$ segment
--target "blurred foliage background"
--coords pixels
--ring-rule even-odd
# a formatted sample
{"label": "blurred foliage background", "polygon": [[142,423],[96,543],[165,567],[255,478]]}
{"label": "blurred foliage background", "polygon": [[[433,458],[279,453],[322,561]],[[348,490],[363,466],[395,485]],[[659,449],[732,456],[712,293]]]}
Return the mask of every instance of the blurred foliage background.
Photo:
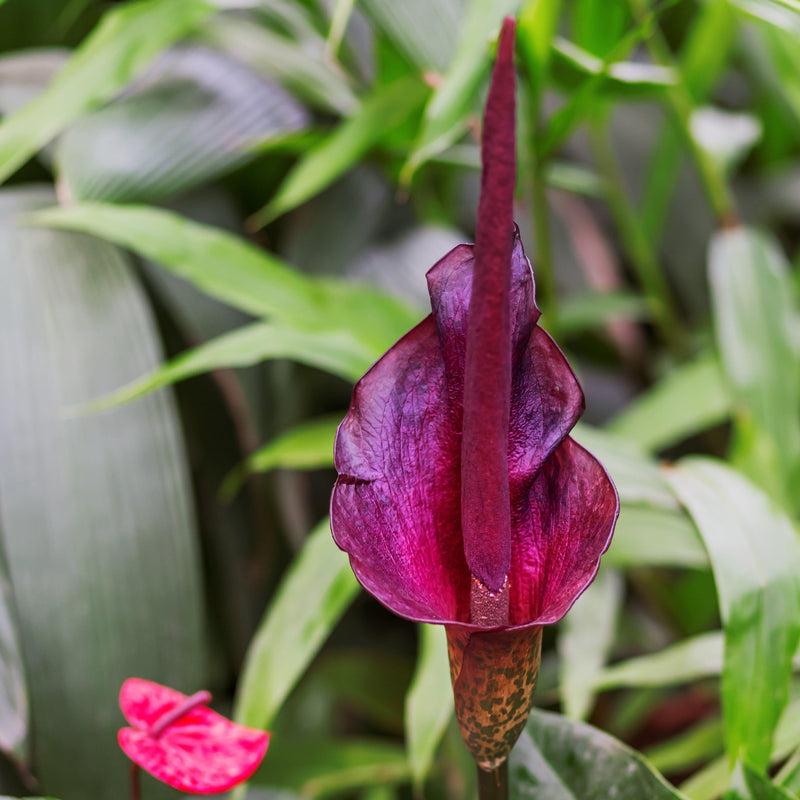
{"label": "blurred foliage background", "polygon": [[[478,191],[480,114],[499,21],[518,15],[519,112],[517,220],[534,266],[543,325],[567,352],[587,395],[587,413],[575,436],[606,463],[623,502],[617,532],[597,580],[562,623],[547,632],[535,712],[512,760],[512,795],[521,798],[790,798],[800,796],[800,689],[795,672],[800,625],[800,304],[800,4],[795,0],[349,0],[0,0],[0,535],[0,793],[112,800],[127,792],[127,765],[116,744],[118,686],[131,674],[191,691],[208,686],[222,712],[275,732],[269,752],[246,797],[462,798],[474,793],[472,767],[454,724],[442,631],[399,621],[360,591],[327,529],[333,437],[357,376],[427,311],[424,272],[453,246],[472,237]],[[175,796],[150,780],[145,798]]]}

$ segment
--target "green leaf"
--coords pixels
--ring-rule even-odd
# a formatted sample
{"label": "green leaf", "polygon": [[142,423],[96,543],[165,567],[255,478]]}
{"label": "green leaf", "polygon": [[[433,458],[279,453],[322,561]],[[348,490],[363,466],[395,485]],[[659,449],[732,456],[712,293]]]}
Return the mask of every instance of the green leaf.
{"label": "green leaf", "polygon": [[689,437],[725,421],[731,413],[731,401],[724,374],[716,357],[710,354],[701,356],[673,369],[620,413],[608,426],[613,433],[631,440],[647,450],[656,451],[676,444]]}
{"label": "green leaf", "polygon": [[566,299],[558,313],[558,332],[564,336],[592,330],[618,319],[647,320],[650,316],[649,305],[643,297],[625,292],[613,292],[611,293],[592,293]]}
{"label": "green leaf", "polygon": [[16,52],[0,57],[0,116],[6,116],[24,106],[40,94],[58,71],[62,68],[69,57],[70,51],[66,49],[55,48]]}
{"label": "green leaf", "polygon": [[796,800],[796,796],[779,786],[772,783],[769,778],[756,771],[746,764],[739,764],[734,779],[734,789],[725,795],[725,800]]}
{"label": "green leaf", "polygon": [[193,376],[221,368],[248,367],[266,360],[284,358],[307,364],[354,382],[372,363],[372,354],[346,333],[332,332],[328,333],[308,332],[278,324],[266,323],[251,323],[227,334],[223,334],[208,342],[184,353],[161,367],[90,404],[92,410],[97,411],[123,404],[164,387]]}
{"label": "green leaf", "polygon": [[558,642],[561,699],[565,714],[572,719],[585,719],[591,711],[594,703],[597,678],[608,657],[616,635],[617,619],[622,602],[624,585],[619,573],[603,568],[560,624]]}
{"label": "green leaf", "polygon": [[62,195],[78,200],[102,200],[120,202],[152,200],[183,192],[238,167],[253,157],[246,147],[250,140],[280,137],[307,126],[308,116],[303,107],[276,84],[253,73],[240,63],[211,49],[187,46],[162,53],[145,76],[120,99],[78,120],[59,140],[54,157]]}
{"label": "green leaf", "polygon": [[706,717],[697,724],[673,737],[646,750],[644,755],[655,768],[663,772],[681,773],[692,770],[714,758],[724,749],[723,728],[721,720],[717,717]]}
{"label": "green leaf", "polygon": [[359,587],[353,574],[347,556],[334,545],[327,520],[313,531],[283,579],[254,637],[246,658],[235,701],[235,719],[242,724],[263,729],[268,728],[284,700],[322,644],[357,594]]}
{"label": "green leaf", "polygon": [[401,78],[387,87],[382,87],[364,101],[359,109],[326,139],[308,151],[290,172],[272,200],[252,217],[254,224],[262,226],[313,197],[349,169],[387,134],[404,123],[423,103],[430,90],[416,78]]}
{"label": "green leaf", "polygon": [[68,207],[51,209],[26,217],[28,223],[78,230],[105,238],[169,269],[212,296],[257,316],[265,316],[296,325],[306,331],[340,331],[351,334],[373,361],[417,321],[417,315],[399,302],[376,290],[344,281],[314,279],[297,272],[276,257],[222,230],[192,222],[172,212],[143,206],[118,206],[96,203],[83,203]]}
{"label": "green leaf", "polygon": [[773,496],[788,501],[794,498],[790,483],[800,463],[800,361],[793,339],[795,313],[789,267],[776,241],[752,229],[741,228],[717,233],[712,240],[709,253],[709,268],[717,343],[723,364],[740,414],[750,415],[755,430],[763,434],[759,444],[767,451],[766,460],[773,469],[772,474],[762,474],[759,481]]}
{"label": "green leaf", "polygon": [[473,106],[477,91],[491,64],[490,44],[495,38],[503,17],[516,12],[523,0],[471,0],[462,23],[457,49],[451,63],[440,84],[436,89],[425,110],[421,131],[401,174],[401,182],[408,184],[417,169],[432,157],[453,144],[463,129],[465,116]]}
{"label": "green leaf", "polygon": [[540,97],[545,85],[551,57],[553,40],[557,30],[563,0],[526,0],[519,13],[516,30],[518,46],[523,55],[531,84],[534,97]]}
{"label": "green leaf", "polygon": [[359,102],[350,84],[349,78],[335,62],[328,58],[324,51],[324,41],[320,39],[317,48],[309,47],[308,43],[297,41],[246,19],[221,15],[208,24],[204,31],[204,38],[233,57],[239,59],[256,71],[276,80],[297,97],[325,111],[347,116],[357,109]]}
{"label": "green leaf", "polygon": [[431,768],[435,752],[452,715],[454,702],[451,687],[445,632],[443,626],[422,624],[417,626],[420,639],[417,669],[406,699],[406,738],[409,764],[415,784],[420,790]]}
{"label": "green leaf", "polygon": [[395,45],[414,65],[422,70],[444,70],[450,62],[457,42],[457,35],[466,4],[465,0],[438,0],[434,3],[427,0],[405,0],[399,3],[394,0],[362,0],[359,4],[365,14]]}
{"label": "green leaf", "polygon": [[667,474],[671,484],[695,520],[709,553],[718,593],[725,632],[722,691],[727,753],[731,764],[741,756],[762,769],[768,762],[774,730],[787,701],[792,669],[792,659],[800,639],[800,545],[790,519],[769,501],[762,492],[733,470],[709,459],[693,458],[684,460]]}
{"label": "green leaf", "polygon": [[679,506],[674,493],[660,471],[657,462],[634,443],[611,433],[590,426],[580,422],[572,432],[573,437],[597,457],[611,476],[616,486],[623,504],[645,504],[671,510],[677,510]]}
{"label": "green leaf", "polygon": [[637,753],[607,734],[584,723],[573,721],[559,715],[533,710],[526,728],[510,757],[509,773],[511,800],[607,800],[611,797],[621,800],[676,800],[685,797],[672,787]]}
{"label": "green leaf", "polygon": [[4,452],[0,464],[0,523],[16,608],[31,703],[33,769],[45,791],[51,788],[66,797],[119,798],[120,787],[126,785],[129,765],[116,744],[116,732],[122,720],[116,709],[120,684],[131,675],[145,677],[192,692],[204,683],[206,658],[200,562],[190,483],[178,419],[169,393],[99,416],[68,418],[63,409],[84,402],[159,364],[160,350],[156,328],[129,261],[118,249],[96,240],[61,232],[16,227],[17,216],[54,202],[50,190],[18,189],[0,194],[0,266],[4,290],[0,295],[0,385],[14,387],[14,392],[0,392],[0,436]]}
{"label": "green leaf", "polygon": [[[12,762],[27,763],[29,759],[29,713],[28,690],[21,648],[18,617],[14,604],[14,600],[4,556],[0,550],[0,751],[7,755]],[[0,528],[0,542],[4,541]]]}
{"label": "green leaf", "polygon": [[574,0],[571,16],[571,27],[576,41],[590,54],[601,57],[606,56],[622,38],[631,16],[628,4],[623,0]]}
{"label": "green leaf", "polygon": [[720,631],[715,631],[686,639],[655,653],[630,659],[605,668],[597,677],[596,688],[604,690],[623,687],[657,687],[678,685],[721,674],[723,663],[724,634]]}
{"label": "green leaf", "polygon": [[258,774],[251,780],[300,792],[305,797],[316,798],[344,792],[362,787],[410,780],[409,767],[402,747],[378,740],[312,739],[295,740],[276,736],[270,747],[270,756]]}
{"label": "green leaf", "polygon": [[278,468],[289,469],[313,469],[333,465],[333,447],[336,431],[342,419],[342,414],[318,418],[296,426],[278,436],[251,455],[247,461],[228,476],[220,490],[223,497],[229,500],[236,494],[249,473],[259,473]]}
{"label": "green leaf", "polygon": [[663,93],[666,88],[675,85],[677,79],[673,70],[652,64],[637,62],[614,61],[607,63],[574,43],[557,36],[554,42],[551,69],[554,79],[562,90],[569,92],[576,92],[589,81],[600,80],[595,90],[611,97],[646,98]]}
{"label": "green leaf", "polygon": [[630,505],[622,502],[619,517],[608,553],[604,557],[604,562],[610,566],[629,568],[644,566],[678,567],[701,569],[708,567],[708,556],[694,523],[682,510],[668,509],[658,507]]}
{"label": "green leaf", "polygon": [[139,0],[108,12],[95,30],[81,45],[43,93],[26,106],[0,124],[0,182],[4,181],[20,166],[85,111],[110,98],[133,78],[161,51],[193,30],[214,10],[205,0]]}

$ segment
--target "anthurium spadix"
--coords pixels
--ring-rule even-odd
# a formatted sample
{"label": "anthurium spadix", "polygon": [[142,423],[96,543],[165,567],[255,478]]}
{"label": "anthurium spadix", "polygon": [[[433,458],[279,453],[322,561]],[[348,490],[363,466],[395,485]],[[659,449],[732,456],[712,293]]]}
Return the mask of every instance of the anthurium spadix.
{"label": "anthurium spadix", "polygon": [[359,381],[336,439],[335,460],[339,475],[331,501],[332,531],[337,544],[347,552],[359,582],[389,609],[408,619],[446,625],[457,716],[467,745],[480,768],[491,771],[504,761],[527,720],[538,668],[542,626],[559,620],[593,579],[611,536],[618,512],[617,492],[600,462],[567,435],[584,409],[583,394],[566,359],[538,322],[532,272],[511,216],[515,179],[513,20],[505,20],[485,113],[482,142],[483,173],[475,245],[458,245],[427,273],[432,313],[393,346]]}

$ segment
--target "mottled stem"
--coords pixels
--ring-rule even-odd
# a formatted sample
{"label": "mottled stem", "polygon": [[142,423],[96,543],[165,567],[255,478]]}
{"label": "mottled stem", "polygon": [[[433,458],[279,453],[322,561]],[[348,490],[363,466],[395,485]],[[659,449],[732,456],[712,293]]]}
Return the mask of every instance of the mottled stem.
{"label": "mottled stem", "polygon": [[508,764],[506,760],[500,765],[492,770],[487,771],[479,767],[477,768],[478,786],[478,796],[479,800],[508,800],[509,795],[508,772]]}
{"label": "mottled stem", "polygon": [[161,716],[151,728],[149,732],[154,739],[157,739],[173,724],[197,707],[203,705],[207,705],[211,700],[211,694],[207,691],[203,690],[192,695],[182,702]]}

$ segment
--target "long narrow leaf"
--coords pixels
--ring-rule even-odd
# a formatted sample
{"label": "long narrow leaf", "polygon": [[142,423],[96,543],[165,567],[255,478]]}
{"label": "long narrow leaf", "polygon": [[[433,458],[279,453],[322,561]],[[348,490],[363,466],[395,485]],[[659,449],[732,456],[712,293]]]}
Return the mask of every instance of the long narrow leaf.
{"label": "long narrow leaf", "polygon": [[791,521],[756,487],[731,469],[709,459],[691,458],[668,472],[670,482],[694,518],[709,553],[717,587],[725,632],[725,647],[722,688],[727,753],[731,765],[741,756],[758,768],[767,767],[774,730],[787,701],[792,669],[792,659],[800,639],[800,545]]}
{"label": "long narrow leaf", "polygon": [[215,9],[203,0],[139,0],[123,7],[109,11],[93,34],[84,42],[44,92],[29,104],[0,124],[0,183],[84,111],[109,98],[122,88],[162,50],[188,34]]}

